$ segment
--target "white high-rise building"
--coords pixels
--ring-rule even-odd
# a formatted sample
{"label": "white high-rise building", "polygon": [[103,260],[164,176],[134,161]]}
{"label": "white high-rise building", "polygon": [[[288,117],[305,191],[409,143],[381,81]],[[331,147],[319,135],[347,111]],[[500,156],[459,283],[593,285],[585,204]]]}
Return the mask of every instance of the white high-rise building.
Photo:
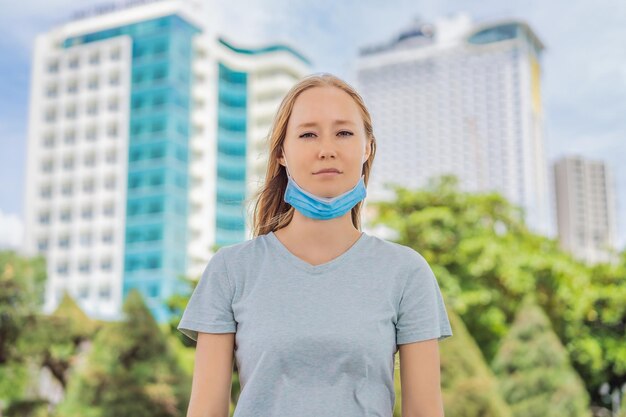
{"label": "white high-rise building", "polygon": [[250,234],[243,202],[254,191],[266,161],[261,157],[269,125],[283,95],[297,80],[309,72],[310,61],[286,45],[266,45],[256,48],[242,48],[208,31],[199,2],[188,0],[164,0],[160,1],[129,1],[124,6],[107,5],[76,14],[73,19],[36,38],[32,71],[25,188],[25,255],[43,254],[48,262],[44,312],[51,312],[57,306],[64,291],[68,291],[90,316],[105,319],[119,319],[123,301],[130,290],[139,289],[158,322],[168,318],[165,302],[171,295],[187,289],[179,275],[199,276],[215,246],[245,240]]}
{"label": "white high-rise building", "polygon": [[371,199],[387,199],[393,196],[386,183],[395,183],[408,188],[424,187],[430,177],[455,173],[463,190],[475,192],[498,191],[525,211],[527,225],[536,232],[551,235],[553,231],[548,193],[547,163],[544,156],[543,133],[543,116],[540,87],[540,56],[544,46],[529,26],[523,22],[512,20],[476,24],[464,13],[437,19],[433,24],[416,21],[389,43],[362,49],[356,67],[358,88],[371,112],[378,147],[370,184]]}
{"label": "white high-rise building", "polygon": [[610,262],[617,260],[614,252],[616,248],[616,206],[614,177],[604,162],[586,159],[580,156],[567,156],[559,158],[554,164],[554,177],[555,181],[558,234],[559,242],[563,248],[587,263]]}

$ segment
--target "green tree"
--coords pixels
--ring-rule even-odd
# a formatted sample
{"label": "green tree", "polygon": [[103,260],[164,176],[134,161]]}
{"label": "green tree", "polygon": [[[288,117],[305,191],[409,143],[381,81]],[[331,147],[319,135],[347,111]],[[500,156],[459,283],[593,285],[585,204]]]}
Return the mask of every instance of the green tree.
{"label": "green tree", "polygon": [[441,378],[442,392],[446,416],[451,417],[511,417],[512,413],[497,388],[498,382],[495,376],[487,364],[481,351],[461,319],[454,311],[449,311],[449,317],[454,336],[440,343]]}
{"label": "green tree", "polygon": [[493,370],[500,380],[499,388],[516,417],[538,417],[561,416],[577,417],[590,416],[589,408],[589,396],[585,389],[585,385],[570,363],[568,355],[563,346],[552,330],[550,322],[541,308],[537,306],[533,295],[529,294],[525,299],[506,337],[504,338],[492,365]]}
{"label": "green tree", "polygon": [[385,225],[397,232],[397,242],[418,250],[431,265],[444,292],[450,301],[448,306],[459,314],[480,348],[488,363],[492,362],[501,341],[506,335],[524,296],[533,292],[538,303],[548,316],[554,331],[570,356],[573,365],[585,382],[587,390],[595,404],[607,404],[597,391],[603,382],[609,382],[613,388],[626,382],[626,344],[624,340],[626,320],[626,260],[626,252],[621,253],[622,261],[618,266],[607,265],[591,268],[561,250],[556,240],[534,234],[528,231],[522,219],[523,211],[497,193],[466,193],[459,190],[457,178],[452,175],[432,179],[424,189],[411,190],[390,183],[397,197],[391,201],[369,203],[375,213],[374,225]]}
{"label": "green tree", "polygon": [[63,417],[77,416],[84,417],[125,416],[142,417],[171,417],[184,415],[190,394],[190,380],[179,367],[166,338],[146,306],[138,290],[132,290],[124,303],[125,321],[108,324],[96,336],[91,350],[83,366],[79,366],[69,384],[66,400],[58,407],[58,416]]}
{"label": "green tree", "polygon": [[69,294],[65,292],[61,301],[54,312],[49,315],[42,315],[39,319],[37,327],[25,338],[29,341],[28,355],[37,359],[41,366],[48,368],[64,389],[67,387],[69,372],[82,347],[93,338],[99,327],[99,323],[93,320],[86,315]]}
{"label": "green tree", "polygon": [[34,332],[37,327],[39,309],[43,302],[46,264],[44,257],[27,258],[19,255],[14,251],[1,251],[0,256],[0,415],[11,416],[11,415],[30,416],[42,409],[42,400],[27,398],[27,392],[31,390],[33,382],[31,378],[33,369],[37,369],[36,361],[27,354],[29,350],[29,344],[26,336]]}

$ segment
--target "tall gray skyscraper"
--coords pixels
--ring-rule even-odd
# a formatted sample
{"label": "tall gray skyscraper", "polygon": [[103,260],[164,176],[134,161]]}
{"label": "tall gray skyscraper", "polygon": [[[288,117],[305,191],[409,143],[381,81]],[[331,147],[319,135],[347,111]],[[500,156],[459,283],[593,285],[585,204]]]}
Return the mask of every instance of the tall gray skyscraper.
{"label": "tall gray skyscraper", "polygon": [[386,199],[390,194],[383,189],[386,182],[395,182],[407,187],[416,188],[423,186],[429,177],[448,173],[457,174],[465,191],[499,191],[513,203],[525,209],[527,223],[534,231],[545,234],[554,234],[548,194],[547,165],[544,155],[543,132],[544,125],[540,86],[540,59],[544,46],[527,23],[511,20],[475,24],[465,13],[439,19],[431,23],[416,21],[389,43],[361,50],[357,66],[357,85],[371,111],[378,144],[377,159],[373,167],[370,195],[372,199]]}
{"label": "tall gray skyscraper", "polygon": [[615,249],[616,239],[616,208],[614,179],[611,172],[603,162],[585,159],[579,156],[566,156],[556,161],[554,165],[558,235],[561,246],[577,257],[590,263],[611,261],[611,249]]}

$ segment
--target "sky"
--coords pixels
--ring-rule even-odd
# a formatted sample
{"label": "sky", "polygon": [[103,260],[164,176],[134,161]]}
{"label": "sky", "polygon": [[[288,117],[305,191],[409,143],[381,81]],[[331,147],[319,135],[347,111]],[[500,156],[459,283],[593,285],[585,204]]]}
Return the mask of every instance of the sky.
{"label": "sky", "polygon": [[[626,146],[626,12],[626,2],[610,0],[557,0],[548,2],[535,0],[426,0],[341,0],[300,1],[296,0],[206,0],[207,19],[214,31],[240,47],[256,47],[266,44],[285,43],[297,49],[312,61],[314,72],[330,72],[355,85],[354,63],[360,48],[388,42],[416,18],[431,22],[441,16],[462,12],[467,13],[478,23],[502,19],[517,19],[527,22],[546,46],[542,58],[542,94],[545,123],[544,131],[545,151],[550,173],[552,161],[561,156],[575,154],[606,162],[614,174],[617,196],[618,247],[623,248],[626,242]],[[76,11],[117,0],[57,0],[12,2],[0,0],[0,29],[0,142],[0,187],[0,247],[15,247],[21,241],[30,73],[34,40],[36,35],[64,22]]]}

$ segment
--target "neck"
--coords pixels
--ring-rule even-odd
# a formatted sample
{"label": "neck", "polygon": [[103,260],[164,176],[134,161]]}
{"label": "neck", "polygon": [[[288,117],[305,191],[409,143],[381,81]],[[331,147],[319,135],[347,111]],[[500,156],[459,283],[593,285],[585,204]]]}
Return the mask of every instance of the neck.
{"label": "neck", "polygon": [[292,237],[296,238],[302,242],[310,243],[311,245],[318,246],[326,244],[330,241],[340,241],[345,240],[348,235],[352,240],[362,233],[353,225],[351,217],[351,209],[342,216],[336,218],[325,220],[312,219],[305,216],[297,210],[294,209],[294,214],[289,224],[281,229],[280,233],[288,237]]}

